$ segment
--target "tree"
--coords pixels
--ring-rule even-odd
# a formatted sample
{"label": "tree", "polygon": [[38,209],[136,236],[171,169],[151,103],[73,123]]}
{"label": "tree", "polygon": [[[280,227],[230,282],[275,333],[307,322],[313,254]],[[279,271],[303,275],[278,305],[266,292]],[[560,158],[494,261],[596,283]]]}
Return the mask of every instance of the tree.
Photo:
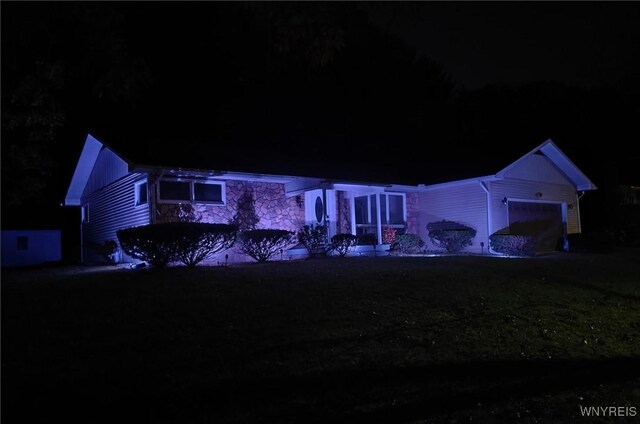
{"label": "tree", "polygon": [[260,220],[255,210],[255,205],[252,189],[246,188],[238,200],[236,213],[230,223],[231,224],[237,226],[240,231],[255,230]]}
{"label": "tree", "polygon": [[86,121],[89,116],[99,116],[111,109],[130,109],[135,107],[143,89],[153,81],[150,70],[143,59],[136,58],[129,52],[124,32],[125,21],[115,5],[107,4],[94,5],[79,3],[33,4],[19,2],[3,5],[2,42],[3,75],[2,82],[2,179],[12,184],[3,184],[2,199],[5,206],[21,206],[36,201],[59,199],[61,187],[54,186],[63,180],[65,172],[58,167],[67,143],[72,143],[75,133],[71,127],[78,124],[74,118]]}

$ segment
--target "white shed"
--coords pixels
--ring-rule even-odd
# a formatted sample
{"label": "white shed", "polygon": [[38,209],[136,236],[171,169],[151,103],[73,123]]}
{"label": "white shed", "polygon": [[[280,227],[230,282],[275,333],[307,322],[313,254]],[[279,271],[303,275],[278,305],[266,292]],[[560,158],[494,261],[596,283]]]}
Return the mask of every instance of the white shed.
{"label": "white shed", "polygon": [[62,260],[61,249],[61,230],[1,230],[1,263],[2,267],[37,265],[45,263],[58,262]]}

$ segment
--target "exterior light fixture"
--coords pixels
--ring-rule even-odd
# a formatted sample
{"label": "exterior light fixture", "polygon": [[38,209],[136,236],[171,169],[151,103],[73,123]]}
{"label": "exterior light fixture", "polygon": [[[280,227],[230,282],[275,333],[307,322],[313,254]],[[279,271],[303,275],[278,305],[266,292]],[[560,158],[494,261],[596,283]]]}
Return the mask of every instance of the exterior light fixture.
{"label": "exterior light fixture", "polygon": [[503,205],[507,205],[508,201],[508,200],[506,196],[501,200],[503,201],[501,201]]}
{"label": "exterior light fixture", "polygon": [[541,192],[537,192],[536,191],[535,196],[539,198],[543,196],[543,193]]}

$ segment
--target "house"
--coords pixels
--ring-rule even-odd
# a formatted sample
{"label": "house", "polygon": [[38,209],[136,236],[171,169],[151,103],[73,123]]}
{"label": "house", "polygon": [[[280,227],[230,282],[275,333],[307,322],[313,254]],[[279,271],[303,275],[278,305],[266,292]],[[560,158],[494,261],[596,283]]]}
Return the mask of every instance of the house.
{"label": "house", "polygon": [[[543,250],[553,250],[563,234],[580,232],[579,198],[587,191],[596,189],[595,185],[579,170],[551,140],[546,141],[495,174],[475,178],[430,185],[379,183],[297,175],[285,175],[247,171],[211,169],[141,164],[128,158],[93,136],[88,134],[65,198],[65,205],[81,207],[82,226],[82,261],[89,262],[101,260],[98,254],[92,247],[107,240],[117,240],[115,231],[128,227],[179,220],[187,204],[202,222],[227,223],[235,215],[238,199],[247,192],[253,197],[261,228],[275,228],[297,231],[304,224],[327,224],[329,236],[340,233],[371,234],[381,244],[386,243],[386,229],[419,234],[423,240],[428,241],[427,223],[444,220],[455,221],[474,228],[477,234],[468,252],[486,252],[490,235],[498,231],[506,231],[523,223],[534,223],[527,230],[544,236]],[[228,252],[232,261],[244,260],[237,252]],[[433,250],[437,248],[428,242],[427,249]]]}
{"label": "house", "polygon": [[11,267],[20,266],[39,265],[47,263],[59,262],[62,258],[61,249],[61,230],[46,230],[26,229],[24,230],[2,230],[1,235],[1,246],[2,250],[1,259],[1,263],[2,267]]}

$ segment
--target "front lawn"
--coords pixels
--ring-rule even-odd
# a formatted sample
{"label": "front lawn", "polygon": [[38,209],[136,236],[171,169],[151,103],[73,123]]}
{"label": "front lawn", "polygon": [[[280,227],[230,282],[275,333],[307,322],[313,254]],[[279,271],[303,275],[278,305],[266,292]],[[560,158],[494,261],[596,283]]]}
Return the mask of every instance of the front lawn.
{"label": "front lawn", "polygon": [[[640,267],[637,250],[608,255],[559,254],[529,259],[507,259],[474,256],[452,257],[332,258],[231,266],[77,273],[2,271],[2,417],[4,422],[137,422],[161,423],[310,422],[502,422],[583,422],[579,406],[634,406],[640,416]],[[625,422],[626,417],[616,417],[614,422]]]}

